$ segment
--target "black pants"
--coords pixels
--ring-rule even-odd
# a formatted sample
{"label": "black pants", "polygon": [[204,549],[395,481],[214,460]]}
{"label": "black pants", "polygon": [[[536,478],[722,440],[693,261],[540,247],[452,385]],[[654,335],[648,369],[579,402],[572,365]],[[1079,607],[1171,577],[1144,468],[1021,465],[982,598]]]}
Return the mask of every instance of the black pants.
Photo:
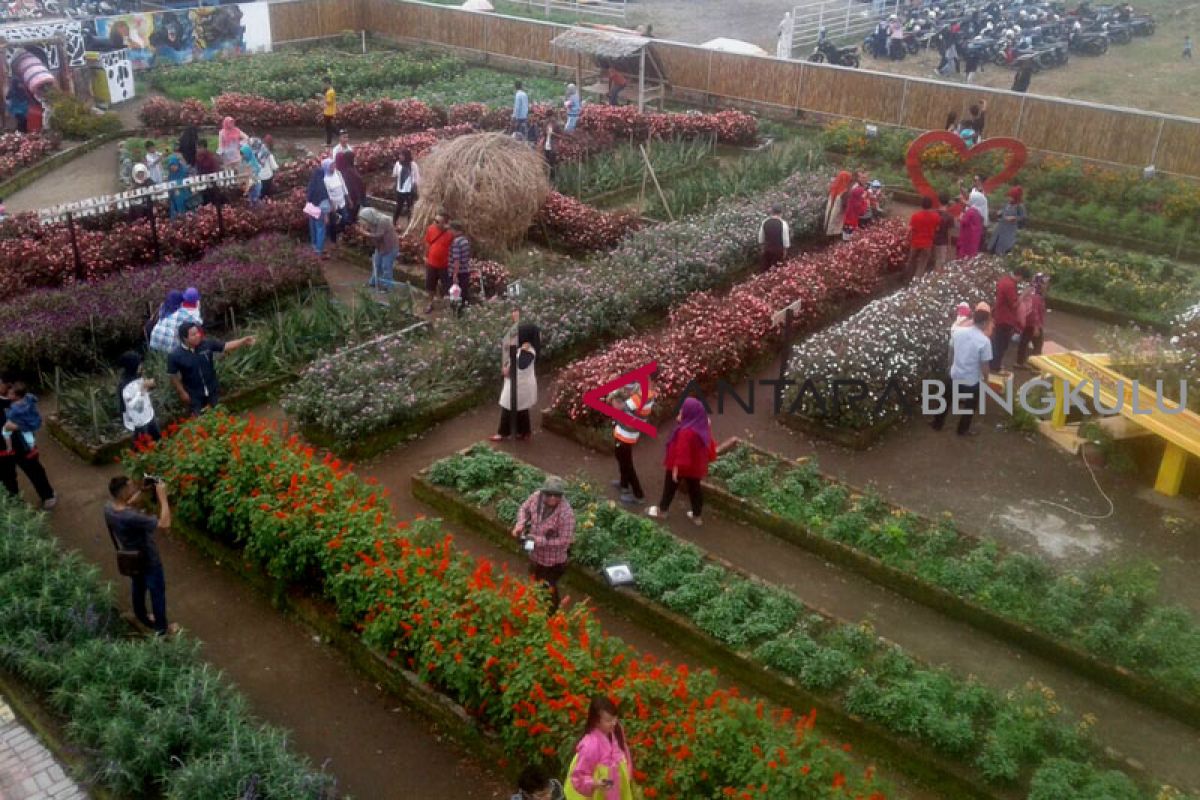
{"label": "black pants", "polygon": [[628,492],[638,499],[644,499],[644,494],[633,461],[633,445],[618,441],[615,445],[615,454],[619,469],[620,489],[624,492]]}
{"label": "black pants", "polygon": [[556,168],[558,161],[558,152],[551,150],[545,150],[543,147],[543,156],[549,168],[549,176],[552,183],[556,178]]}
{"label": "black pants", "polygon": [[994,373],[1002,370],[1003,360],[1016,329],[1014,326],[1006,324],[996,324],[992,339],[992,345],[993,357],[990,363],[990,368]]}
{"label": "black pants", "polygon": [[465,307],[474,302],[471,292],[471,279],[469,271],[468,273],[457,273],[458,284],[461,290],[460,301],[455,313],[460,317]]}
{"label": "black pants", "polygon": [[567,564],[548,566],[530,562],[530,574],[533,579],[543,584],[548,588],[551,598],[550,615],[558,610],[561,600],[557,584],[565,572]]}
{"label": "black pants", "polygon": [[0,455],[0,482],[11,496],[18,496],[17,468],[23,471],[35,490],[38,496],[43,502],[55,496],[54,492],[36,449],[29,450],[20,432],[14,432],[12,436],[13,449],[11,453]]}
{"label": "black pants", "polygon": [[274,195],[273,181],[273,177],[261,181],[261,188],[260,197],[266,198]]}
{"label": "black pants", "polygon": [[1025,364],[1030,353],[1030,347],[1032,344],[1032,355],[1042,355],[1044,339],[1044,332],[1040,331],[1035,337],[1033,327],[1027,327],[1022,331],[1018,347],[1016,363],[1021,365]]}
{"label": "black pants", "polygon": [[962,408],[967,410],[958,416],[957,433],[963,436],[969,431],[973,417],[978,407],[980,392],[980,384],[955,386],[954,382],[947,378],[943,383],[946,388],[946,392],[944,396],[946,403],[944,410],[938,415],[933,424],[933,428],[940,431],[943,427],[947,417],[955,407],[954,396],[956,392],[962,398],[959,402]]}
{"label": "black pants", "polygon": [[416,192],[396,192],[396,207],[393,216],[393,225],[397,222],[400,216],[410,217],[416,197]]}
{"label": "black pants", "polygon": [[[165,576],[161,563],[132,578],[132,602],[134,615],[142,624],[153,629],[160,635],[166,634],[168,626],[166,607],[166,597]],[[147,592],[149,593],[154,617],[153,623],[147,615],[145,601]]]}
{"label": "black pants", "polygon": [[663,493],[659,505],[661,511],[666,512],[672,502],[679,484],[682,483],[686,484],[691,506],[693,517],[698,517],[702,514],[703,496],[700,479],[683,477],[679,482],[675,481],[669,469],[665,474]]}
{"label": "black pants", "polygon": [[[529,410],[519,410],[516,412],[515,433],[521,436],[529,436],[531,433],[531,419]],[[509,436],[514,432],[512,422],[513,413],[511,410],[502,408],[501,417],[498,434],[502,436]]]}
{"label": "black pants", "polygon": [[763,249],[760,258],[760,272],[766,272],[784,261],[786,256],[786,251],[782,250]]}
{"label": "black pants", "polygon": [[326,115],[324,118],[324,124],[326,135],[326,145],[331,147],[335,134],[334,117]]}
{"label": "black pants", "polygon": [[326,238],[329,243],[336,243],[339,233],[344,229],[348,215],[348,207],[343,207],[342,209],[330,211],[326,225]]}

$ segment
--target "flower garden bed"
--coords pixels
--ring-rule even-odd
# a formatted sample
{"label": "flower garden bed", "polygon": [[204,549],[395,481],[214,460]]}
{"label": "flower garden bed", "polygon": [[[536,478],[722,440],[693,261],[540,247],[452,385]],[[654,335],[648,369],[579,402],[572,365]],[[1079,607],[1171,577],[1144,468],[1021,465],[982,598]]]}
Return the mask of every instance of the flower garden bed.
{"label": "flower garden bed", "polygon": [[717,380],[741,374],[779,345],[779,330],[772,322],[773,314],[797,302],[802,303],[792,326],[800,334],[824,324],[849,303],[877,293],[887,273],[902,267],[907,256],[906,231],[899,221],[887,221],[863,231],[856,240],[798,256],[723,293],[699,291],[671,310],[665,327],[622,340],[563,369],[556,382],[556,392],[546,410],[590,426],[611,424],[582,402],[585,392],[636,366],[656,361],[659,370],[655,380],[660,418],[676,406],[690,384],[708,390]]}
{"label": "flower garden bed", "polygon": [[[780,421],[788,425],[802,419],[805,431],[822,435],[827,430],[845,442],[849,436],[866,445],[868,432],[883,433],[891,423],[903,417],[909,409],[919,408],[921,380],[945,371],[950,327],[956,304],[993,300],[996,282],[1004,272],[1003,262],[987,256],[970,260],[954,262],[887,297],[873,301],[849,318],[816,333],[794,347],[788,360],[787,377],[795,383],[785,393]],[[832,381],[862,381],[865,385],[863,398],[852,403],[833,404]]]}
{"label": "flower garden bed", "polygon": [[[298,375],[302,368],[322,354],[384,334],[402,331],[415,322],[406,306],[380,304],[364,296],[348,307],[319,290],[271,314],[250,318],[237,335],[254,335],[259,339],[254,346],[230,354],[216,361],[217,372],[224,395],[222,402],[234,409],[248,409],[267,400]],[[63,382],[56,390],[59,410],[47,420],[49,429],[55,438],[90,464],[106,463],[132,443],[116,404],[115,389],[119,376],[116,371],[108,370],[80,380]],[[144,365],[144,373],[158,383],[151,394],[160,428],[185,414],[166,372],[166,357],[152,352]]]}
{"label": "flower garden bed", "polygon": [[[717,660],[741,680],[783,702],[812,702],[857,740],[900,749],[908,766],[941,772],[956,785],[950,796],[1001,796],[1027,781],[1051,760],[1065,758],[1077,762],[1097,780],[1115,780],[1088,729],[1089,721],[1073,724],[1064,718],[1051,690],[1034,683],[1005,695],[917,662],[893,644],[877,638],[868,624],[845,625],[780,588],[752,578],[674,535],[647,517],[625,511],[585,484],[572,483],[567,496],[576,510],[577,536],[573,549],[573,574],[619,611],[635,614],[655,630],[709,660]],[[509,532],[518,504],[545,479],[543,472],[483,445],[438,462],[413,478],[415,495],[446,513],[512,548]],[[610,590],[600,570],[615,563],[629,564],[637,582],[636,589]],[[1120,797],[1153,797],[1124,777]],[[1084,792],[1055,797],[1094,800],[1096,796]]]}
{"label": "flower garden bed", "polygon": [[156,447],[129,457],[129,470],[164,475],[176,488],[175,515],[213,539],[236,547],[241,564],[262,570],[274,585],[325,597],[361,644],[383,654],[395,671],[406,669],[462,707],[481,729],[491,731],[511,764],[550,759],[562,766],[569,760],[592,693],[610,693],[621,707],[640,780],[647,797],[733,796],[751,787],[756,796],[789,800],[801,796],[884,797],[882,785],[853,766],[842,749],[811,733],[815,715],[800,717],[717,687],[715,675],[651,659],[603,632],[585,606],[545,618],[543,593],[490,564],[461,553],[436,521],[393,522],[383,493],[329,455],[322,459],[302,441],[259,421],[232,418],[218,412],[187,423]]}
{"label": "flower garden bed", "polygon": [[71,744],[81,749],[92,765],[87,778],[98,783],[103,796],[189,798],[243,796],[251,784],[261,800],[325,800],[334,796],[333,777],[317,770],[288,749],[285,733],[250,718],[243,698],[200,657],[198,643],[188,638],[129,638],[129,630],[116,611],[109,586],[101,581],[97,569],[73,553],[64,553],[47,531],[46,516],[28,509],[20,501],[0,497],[0,513],[5,534],[0,540],[0,668],[33,692],[64,722]]}
{"label": "flower garden bed", "polygon": [[[632,233],[614,250],[568,270],[523,282],[522,312],[525,319],[537,322],[543,329],[542,365],[561,363],[614,334],[622,334],[696,290],[723,286],[744,272],[757,254],[757,230],[764,206],[780,201],[798,239],[819,228],[824,201],[824,180],[811,175],[794,176],[776,190],[751,201],[727,201],[705,215]],[[434,335],[419,343],[390,343],[318,361],[285,399],[285,408],[305,426],[306,434],[361,457],[396,442],[400,431],[427,428],[429,415],[449,403],[476,399],[495,390],[498,343],[511,323],[506,303],[478,306],[459,322],[434,320]]]}
{"label": "flower garden bed", "polygon": [[706,483],[712,504],[722,512],[859,573],[904,596],[1015,643],[1187,723],[1200,726],[1200,628],[1185,610],[1158,604],[1152,578],[1138,570],[1109,569],[1098,572],[1062,574],[1037,557],[1003,551],[996,543],[961,531],[946,518],[935,522],[820,473],[813,461],[791,462],[736,439],[723,444]]}

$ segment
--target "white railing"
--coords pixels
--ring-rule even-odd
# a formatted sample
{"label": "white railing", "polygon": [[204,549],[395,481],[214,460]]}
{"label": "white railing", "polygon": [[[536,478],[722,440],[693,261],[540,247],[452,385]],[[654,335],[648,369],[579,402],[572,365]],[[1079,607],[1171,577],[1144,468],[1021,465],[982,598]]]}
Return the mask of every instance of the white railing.
{"label": "white railing", "polygon": [[578,16],[590,16],[624,21],[626,17],[626,0],[585,0],[581,2],[577,0],[509,0],[515,5],[522,5],[528,7],[531,12],[539,13],[548,18],[554,13]]}
{"label": "white railing", "polygon": [[807,0],[794,6],[792,13],[793,18],[792,57],[805,59],[817,44],[821,29],[825,28],[827,37],[833,41],[857,44],[874,30],[880,18],[893,14],[901,14],[906,4],[901,0],[873,0],[866,2],[859,0]]}

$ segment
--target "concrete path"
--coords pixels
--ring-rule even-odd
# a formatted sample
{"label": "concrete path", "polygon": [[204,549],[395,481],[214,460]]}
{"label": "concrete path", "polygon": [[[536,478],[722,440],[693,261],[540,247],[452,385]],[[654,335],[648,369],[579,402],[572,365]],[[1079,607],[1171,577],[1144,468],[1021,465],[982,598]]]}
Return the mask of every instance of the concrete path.
{"label": "concrete path", "polygon": [[87,795],[66,773],[63,767],[29,729],[18,720],[9,706],[0,698],[0,800],[85,800]]}

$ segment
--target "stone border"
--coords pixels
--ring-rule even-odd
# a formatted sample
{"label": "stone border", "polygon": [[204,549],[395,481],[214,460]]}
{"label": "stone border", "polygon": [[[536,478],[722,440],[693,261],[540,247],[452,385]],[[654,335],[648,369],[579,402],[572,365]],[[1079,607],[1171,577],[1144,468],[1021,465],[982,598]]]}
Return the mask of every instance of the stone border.
{"label": "stone border", "polygon": [[[1175,692],[1124,667],[1103,660],[1075,646],[1063,642],[1042,631],[1016,621],[848,545],[827,538],[801,525],[760,509],[753,503],[738,497],[706,478],[703,485],[709,502],[722,513],[841,566],[909,599],[1072,670],[1105,687],[1189,725],[1200,728],[1200,701]],[[788,460],[734,436],[719,446],[719,454],[740,445],[787,465]],[[853,494],[863,494],[863,490],[846,482],[821,474],[829,484],[844,487]],[[932,526],[933,521],[902,506],[884,501],[887,508],[912,514]],[[979,541],[977,536],[965,533],[962,538],[969,541]]]}
{"label": "stone border", "polygon": [[[858,751],[885,760],[891,768],[904,773],[928,787],[949,797],[1006,800],[1017,797],[1016,792],[985,784],[980,776],[920,744],[898,738],[880,726],[844,711],[839,703],[803,688],[799,683],[764,666],[746,654],[731,649],[697,627],[694,623],[630,589],[610,586],[604,575],[573,563],[568,566],[566,577],[568,585],[603,604],[606,608],[636,624],[659,635],[678,648],[708,664],[716,664],[727,676],[754,689],[779,704],[791,707],[813,707],[818,709],[818,719],[825,730],[854,740]],[[452,520],[484,536],[510,553],[520,552],[506,525],[490,514],[474,507],[454,492],[434,485],[427,477],[428,468],[412,476],[412,495]],[[762,581],[706,551],[704,560],[758,584]],[[827,618],[837,619],[816,606],[807,606]]]}

